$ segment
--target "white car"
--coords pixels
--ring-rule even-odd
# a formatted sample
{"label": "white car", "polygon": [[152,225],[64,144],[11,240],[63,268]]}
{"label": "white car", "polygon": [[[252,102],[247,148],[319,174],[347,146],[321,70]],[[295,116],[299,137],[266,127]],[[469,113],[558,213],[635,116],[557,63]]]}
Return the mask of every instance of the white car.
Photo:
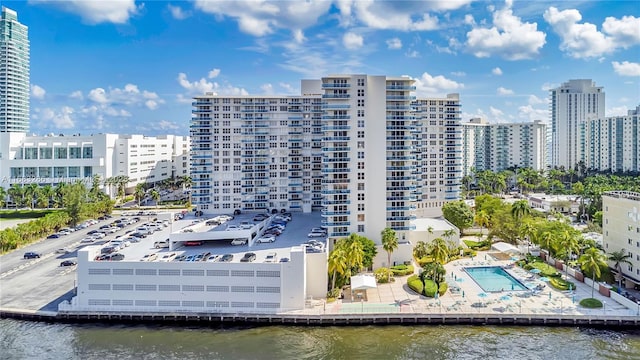
{"label": "white car", "polygon": [[226,229],[226,231],[231,231],[240,230],[240,228],[236,225],[228,225]]}
{"label": "white car", "polygon": [[56,254],[66,254],[70,253],[70,250],[69,250],[65,248],[60,248],[55,251]]}
{"label": "white car", "polygon": [[273,263],[277,262],[277,254],[274,252],[270,252],[272,253],[268,253],[265,258],[265,263]]}
{"label": "white car", "polygon": [[101,232],[97,232],[91,235],[91,236],[96,239],[101,239],[105,237],[106,235],[105,233]]}
{"label": "white car", "polygon": [[128,240],[132,243],[137,243],[141,241],[141,238],[135,237],[136,236],[131,236],[126,239]]}
{"label": "white car", "polygon": [[231,245],[243,245],[247,244],[248,240],[243,238],[238,238],[231,241]]}
{"label": "white car", "polygon": [[86,237],[81,240],[81,243],[93,243],[96,239],[92,237]]}
{"label": "white car", "polygon": [[176,254],[177,253],[166,253],[168,254],[164,254],[158,261],[163,262],[169,262],[173,260],[175,258]]}
{"label": "white car", "polygon": [[309,238],[316,237],[324,237],[327,235],[323,232],[310,232],[308,235]]}
{"label": "white car", "polygon": [[266,235],[256,239],[256,243],[270,243],[275,241],[276,239],[276,237],[272,235]]}

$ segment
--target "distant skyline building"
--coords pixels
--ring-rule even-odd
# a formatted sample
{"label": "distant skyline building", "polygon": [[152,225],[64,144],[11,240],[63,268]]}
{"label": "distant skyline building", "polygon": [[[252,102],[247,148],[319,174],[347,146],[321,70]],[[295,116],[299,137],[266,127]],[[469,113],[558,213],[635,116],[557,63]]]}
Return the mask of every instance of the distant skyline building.
{"label": "distant skyline building", "polygon": [[627,116],[616,116],[589,120],[586,124],[587,144],[588,154],[586,164],[587,168],[599,171],[624,172],[640,172],[640,148],[639,144],[640,136],[640,127],[639,123],[640,111],[640,105],[635,108],[637,109],[629,110]]}
{"label": "distant skyline building", "polygon": [[16,12],[3,6],[1,11],[0,24],[0,132],[27,132],[29,128],[29,115],[30,107],[29,103],[30,89],[30,46],[28,36],[28,27],[19,22]]}
{"label": "distant skyline building", "polygon": [[[34,184],[45,185],[81,181],[90,186],[93,175],[99,175],[102,181],[117,176],[129,176],[129,183],[124,186],[130,192],[139,183],[157,183],[169,178],[178,178],[189,175],[189,137],[169,135],[150,137],[140,135],[102,134],[61,136],[57,135],[36,136],[23,133],[0,133],[0,187],[9,188],[14,184],[23,185]],[[115,190],[107,187],[106,192],[113,196]]]}
{"label": "distant skyline building", "polygon": [[443,203],[459,199],[461,176],[461,158],[460,102],[458,94],[449,94],[446,98],[414,99],[414,80],[408,77],[395,77],[360,75],[332,75],[316,80],[301,80],[301,96],[219,96],[212,93],[195,97],[191,126],[192,154],[193,204],[206,214],[227,213],[236,211],[304,211],[321,210],[330,238],[342,237],[357,233],[378,240],[383,227],[392,227],[403,240],[403,232],[416,229],[413,221],[420,216],[439,216]]}
{"label": "distant skyline building", "polygon": [[490,170],[496,172],[515,167],[522,168],[531,168],[535,170],[542,170],[546,168],[547,137],[547,126],[540,120],[523,123],[499,123],[491,124],[480,118],[474,118],[467,122],[462,123],[463,155],[463,176],[471,175],[472,168],[478,171]]}
{"label": "distant skyline building", "polygon": [[551,167],[562,167],[566,169],[573,168],[581,162],[586,163],[587,159],[586,123],[590,120],[605,118],[605,95],[603,87],[599,87],[590,79],[580,79],[578,80],[570,80],[558,87],[550,90],[551,110]]}

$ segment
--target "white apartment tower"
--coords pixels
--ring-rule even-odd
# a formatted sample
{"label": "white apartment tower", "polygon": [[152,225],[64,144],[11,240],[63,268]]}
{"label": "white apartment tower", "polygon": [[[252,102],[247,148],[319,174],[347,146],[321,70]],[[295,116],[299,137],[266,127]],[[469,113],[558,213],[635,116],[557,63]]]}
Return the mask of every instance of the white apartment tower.
{"label": "white apartment tower", "polygon": [[622,251],[630,255],[627,263],[620,264],[622,275],[624,279],[623,286],[626,288],[632,288],[640,284],[640,193],[624,191],[613,191],[602,194],[603,217],[603,246],[605,251],[609,254],[616,251]]}
{"label": "white apartment tower", "polygon": [[640,148],[639,144],[640,136],[640,128],[639,124],[640,110],[640,105],[633,110],[629,110],[627,116],[617,116],[588,120],[586,132],[587,134],[588,154],[586,164],[587,168],[599,171],[624,172],[640,172]]}
{"label": "white apartment tower", "polygon": [[602,87],[597,87],[595,83],[589,79],[570,80],[559,87],[550,90],[551,104],[551,167],[557,167],[574,168],[576,164],[582,162],[586,163],[587,152],[586,139],[586,124],[588,120],[604,118],[605,113],[605,94]]}
{"label": "white apartment tower", "polygon": [[296,211],[322,210],[323,222],[333,239],[358,232],[377,241],[381,230],[388,226],[399,232],[412,230],[411,221],[418,215],[429,214],[438,215],[443,202],[458,199],[461,175],[460,103],[457,94],[441,99],[415,100],[412,78],[359,75],[331,75],[318,80],[302,80],[302,96],[220,96],[211,94],[195,97],[192,121],[192,154],[193,204],[206,213],[220,213],[232,211],[269,211],[286,209]]}
{"label": "white apartment tower", "polygon": [[462,124],[463,140],[463,176],[471,175],[472,168],[478,171],[489,170],[496,172],[512,168],[531,168],[535,170],[546,169],[546,125],[539,120],[526,123],[490,124],[483,119],[475,118]]}
{"label": "white apartment tower", "polygon": [[18,22],[17,12],[2,6],[0,21],[0,132],[27,132],[29,128],[29,105],[30,83],[30,46],[28,38],[28,27]]}

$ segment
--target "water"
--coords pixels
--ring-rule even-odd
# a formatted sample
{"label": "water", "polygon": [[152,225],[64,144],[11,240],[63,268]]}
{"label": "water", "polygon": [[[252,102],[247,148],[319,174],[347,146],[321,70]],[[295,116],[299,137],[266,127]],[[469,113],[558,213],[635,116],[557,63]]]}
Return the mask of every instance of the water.
{"label": "water", "polygon": [[459,359],[640,359],[640,331],[618,331],[570,328],[466,326],[403,326],[367,327],[269,327],[221,329],[217,328],[187,328],[152,326],[123,326],[51,324],[0,319],[0,360],[28,359],[209,359]]}
{"label": "water", "polygon": [[463,268],[475,282],[486,292],[512,291],[513,290],[518,291],[527,290],[526,286],[521,283],[503,269],[499,267],[494,266],[492,267],[475,267]]}

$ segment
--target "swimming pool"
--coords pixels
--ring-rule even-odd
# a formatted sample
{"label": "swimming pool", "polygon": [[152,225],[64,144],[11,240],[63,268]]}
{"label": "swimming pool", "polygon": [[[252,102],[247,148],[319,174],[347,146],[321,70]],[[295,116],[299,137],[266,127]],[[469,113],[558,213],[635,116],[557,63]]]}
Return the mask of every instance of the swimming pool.
{"label": "swimming pool", "polygon": [[485,292],[516,291],[529,290],[526,286],[504,270],[498,266],[492,266],[488,267],[467,267],[463,269]]}

